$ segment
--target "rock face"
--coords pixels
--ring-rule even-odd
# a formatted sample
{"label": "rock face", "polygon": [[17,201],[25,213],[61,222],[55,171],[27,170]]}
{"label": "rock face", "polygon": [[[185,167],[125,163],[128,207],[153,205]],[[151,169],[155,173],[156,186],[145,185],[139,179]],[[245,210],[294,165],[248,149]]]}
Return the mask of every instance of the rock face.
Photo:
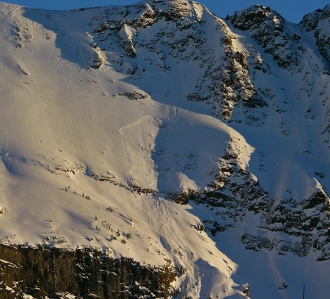
{"label": "rock face", "polygon": [[[195,87],[186,96],[187,100],[207,102],[210,106],[213,114],[223,119],[231,119],[232,113],[235,106],[240,107],[248,114],[247,108],[261,108],[267,105],[253,85],[248,75],[248,64],[244,53],[237,52],[233,47],[232,35],[229,28],[223,20],[214,16],[204,7],[197,3],[191,3],[187,1],[148,1],[128,7],[115,8],[111,10],[106,10],[104,14],[97,16],[91,23],[96,34],[94,39],[103,50],[112,53],[110,60],[126,67],[129,75],[136,79],[141,78],[141,71],[134,59],[139,58],[141,54],[147,51],[151,57],[155,56],[159,61],[158,66],[165,72],[171,72],[173,60],[179,63],[191,63],[202,70],[203,75],[196,78]],[[212,45],[213,40],[207,39],[207,35],[214,36],[218,41],[216,46]],[[119,51],[125,53],[125,59],[112,54]],[[127,60],[126,57],[134,60]]]}
{"label": "rock face", "polygon": [[[330,199],[321,188],[309,197],[301,202],[292,198],[276,201],[261,187],[257,179],[252,173],[240,168],[236,161],[239,155],[231,148],[227,148],[225,156],[221,160],[221,171],[213,185],[213,190],[207,192],[188,194],[185,201],[180,203],[186,204],[190,201],[208,206],[213,214],[212,220],[204,220],[205,230],[214,235],[219,232],[223,232],[239,226],[246,219],[248,214],[252,214],[259,224],[254,228],[256,235],[246,232],[242,233],[242,242],[246,249],[257,251],[264,249],[271,250],[276,250],[279,254],[284,255],[289,252],[299,256],[305,256],[311,251],[316,252],[317,260],[325,260],[330,259],[330,235],[329,231],[330,223]],[[294,242],[288,241],[285,236],[295,238]]]}
{"label": "rock face", "polygon": [[270,7],[266,7],[259,5],[254,5],[247,9],[240,12],[236,12],[233,16],[229,18],[234,27],[244,31],[249,31],[258,44],[264,48],[265,52],[271,54],[281,68],[289,68],[293,65],[299,65],[299,54],[304,50],[301,42],[301,36],[291,31],[283,17],[274,11],[271,10]]}
{"label": "rock face", "polygon": [[300,24],[304,27],[307,32],[313,32],[316,42],[319,51],[324,58],[329,68],[330,68],[330,43],[329,30],[330,26],[329,22],[330,16],[330,5],[328,5],[322,10],[320,9],[312,13],[306,15],[303,19]]}
{"label": "rock face", "polygon": [[170,284],[175,279],[175,271],[169,264],[159,267],[152,267],[148,265],[142,265],[129,258],[113,259],[95,249],[88,248],[69,251],[53,248],[54,249],[24,247],[20,246],[12,247],[0,244],[0,298],[7,299],[25,298],[26,294],[38,299],[47,296],[51,298],[67,298],[70,294],[78,298],[102,298],[106,299],[119,298],[136,298],[142,296],[153,298],[168,297],[172,291]]}

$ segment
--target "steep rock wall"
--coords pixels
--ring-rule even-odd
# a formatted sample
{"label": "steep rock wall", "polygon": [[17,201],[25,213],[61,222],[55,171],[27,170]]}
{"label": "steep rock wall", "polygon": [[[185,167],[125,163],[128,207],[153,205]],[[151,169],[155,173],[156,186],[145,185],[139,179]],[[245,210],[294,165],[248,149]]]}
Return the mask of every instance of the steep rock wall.
{"label": "steep rock wall", "polygon": [[55,248],[48,249],[41,247],[37,248],[18,246],[12,247],[0,244],[0,299],[26,298],[26,293],[34,298],[43,298],[47,296],[51,298],[65,298],[69,293],[78,298],[102,298],[106,299],[143,297],[156,298],[169,296],[171,289],[170,283],[175,279],[175,272],[169,261],[166,265],[159,267],[141,264],[129,258],[115,259],[96,249],[90,248],[79,249],[71,251]]}

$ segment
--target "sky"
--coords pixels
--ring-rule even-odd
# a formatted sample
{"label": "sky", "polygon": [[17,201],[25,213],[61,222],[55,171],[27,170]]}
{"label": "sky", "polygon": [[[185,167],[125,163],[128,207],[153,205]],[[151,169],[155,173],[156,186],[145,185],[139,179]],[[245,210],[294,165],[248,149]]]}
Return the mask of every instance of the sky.
{"label": "sky", "polygon": [[[286,19],[294,23],[299,23],[305,14],[314,11],[319,8],[324,8],[325,5],[330,4],[330,0],[318,0],[314,1],[308,0],[235,0],[197,0],[197,2],[204,4],[216,15],[223,18],[227,15],[231,15],[236,11],[241,10],[257,3],[270,7],[278,12]],[[8,0],[4,2],[30,7],[57,10],[68,10],[76,8],[115,5],[126,5],[141,2],[137,0],[59,0],[53,1],[47,0]]]}

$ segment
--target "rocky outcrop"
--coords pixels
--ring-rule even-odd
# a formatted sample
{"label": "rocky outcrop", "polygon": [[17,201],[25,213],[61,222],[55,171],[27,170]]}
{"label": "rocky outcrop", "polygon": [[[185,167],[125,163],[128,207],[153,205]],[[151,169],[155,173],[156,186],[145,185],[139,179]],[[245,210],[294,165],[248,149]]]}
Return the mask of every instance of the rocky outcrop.
{"label": "rocky outcrop", "polygon": [[249,31],[258,44],[264,48],[265,52],[271,54],[280,67],[287,69],[299,64],[299,53],[303,52],[303,47],[301,43],[301,36],[290,31],[283,17],[276,12],[271,10],[270,7],[265,7],[261,5],[254,5],[247,9],[239,12],[235,12],[234,15],[229,18],[234,27],[245,31]]}
{"label": "rocky outcrop", "polygon": [[130,258],[115,259],[96,249],[88,248],[73,250],[64,250],[56,248],[46,248],[42,247],[36,248],[20,246],[12,247],[0,244],[0,298],[9,299],[24,298],[24,293],[38,299],[47,296],[51,298],[66,298],[68,294],[78,298],[102,298],[106,299],[123,298],[157,298],[170,296],[172,290],[170,284],[175,278],[175,271],[169,262],[161,266],[154,266],[141,264]]}
{"label": "rocky outcrop", "polygon": [[[213,235],[241,226],[243,227],[242,242],[246,249],[255,251],[268,250],[274,250],[283,255],[290,253],[300,256],[305,256],[313,250],[317,260],[330,260],[330,199],[321,186],[307,199],[300,201],[296,199],[283,199],[279,201],[274,199],[260,186],[257,178],[250,172],[239,165],[240,156],[240,149],[228,146],[224,155],[220,161],[219,173],[214,173],[215,178],[208,191],[200,192],[189,191],[170,197],[180,204],[186,204],[191,201],[198,205],[206,205],[210,210],[212,216],[203,220],[203,229]],[[244,232],[245,223],[249,223],[248,217],[253,217],[258,224],[252,233]]]}
{"label": "rocky outcrop", "polygon": [[[158,61],[157,66],[165,72],[171,72],[173,62],[183,66],[188,63],[199,63],[199,67],[203,70],[203,76],[196,78],[196,82],[192,82],[193,88],[187,92],[186,99],[193,101],[204,101],[210,106],[211,113],[222,119],[231,120],[235,107],[240,107],[245,117],[245,119],[234,120],[240,122],[244,121],[250,124],[261,123],[266,114],[261,108],[266,107],[267,104],[252,83],[248,68],[249,64],[244,54],[234,49],[233,42],[233,34],[225,22],[211,14],[206,8],[197,3],[191,3],[185,0],[177,1],[149,1],[126,7],[114,8],[94,17],[91,23],[94,28],[94,39],[97,43],[106,53],[111,52],[110,62],[120,65],[123,69],[127,69],[128,76],[138,80],[146,70],[138,67],[134,60],[140,57],[156,57]],[[215,52],[208,36],[217,43]],[[126,55],[113,55],[117,52],[122,52]],[[144,58],[152,65],[152,59]]]}
{"label": "rocky outcrop", "polygon": [[314,36],[316,40],[316,44],[320,53],[323,57],[327,63],[328,67],[328,72],[329,74],[330,62],[330,39],[329,35],[330,23],[329,24],[330,16],[330,5],[327,5],[323,10],[319,9],[312,13],[306,15],[300,23],[304,28],[308,32],[314,32]]}
{"label": "rocky outcrop", "polygon": [[[330,224],[330,212],[329,197],[321,190],[315,193],[308,199],[302,202],[294,200],[288,201],[282,200],[279,204],[268,197],[266,192],[255,182],[248,178],[251,174],[241,172],[241,184],[234,184],[229,181],[224,180],[225,187],[212,191],[190,194],[186,202],[190,200],[198,204],[202,204],[208,206],[214,215],[211,219],[203,219],[205,230],[215,235],[219,232],[223,232],[231,228],[237,227],[245,222],[248,213],[252,213],[259,224],[256,229],[257,234],[245,233],[242,234],[242,244],[249,250],[259,251],[263,249],[270,250],[274,250],[283,255],[289,252],[299,256],[304,256],[313,250],[318,260],[326,260],[330,259],[330,234],[329,230]],[[277,233],[282,233],[282,238]]]}
{"label": "rocky outcrop", "polygon": [[[205,55],[203,61],[203,67],[205,71],[203,77],[199,79],[196,85],[197,92],[187,95],[187,100],[202,101],[208,102],[212,109],[212,114],[222,119],[240,122],[243,120],[232,117],[235,108],[242,107],[245,118],[243,119],[247,123],[252,124],[249,114],[249,107],[256,111],[260,108],[266,107],[267,103],[263,99],[258,93],[253,84],[250,78],[248,68],[248,63],[244,54],[234,50],[227,26],[223,23],[218,22],[221,27],[226,38],[223,40],[224,50],[224,57],[217,57],[216,53],[209,51],[205,51]],[[263,118],[259,112],[256,121],[261,123]]]}

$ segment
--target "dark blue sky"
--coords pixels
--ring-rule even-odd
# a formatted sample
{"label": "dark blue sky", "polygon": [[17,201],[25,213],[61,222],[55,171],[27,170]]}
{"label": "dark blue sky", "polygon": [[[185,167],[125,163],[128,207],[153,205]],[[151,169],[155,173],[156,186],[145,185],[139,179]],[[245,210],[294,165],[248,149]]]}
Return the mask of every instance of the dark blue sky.
{"label": "dark blue sky", "polygon": [[[324,8],[325,4],[330,4],[330,0],[277,0],[200,0],[196,2],[204,4],[214,13],[220,17],[224,17],[229,14],[230,15],[235,11],[243,9],[253,4],[259,3],[265,6],[269,6],[281,14],[285,18],[290,21],[298,24],[305,14],[313,11],[319,8]],[[4,2],[20,5],[38,8],[61,10],[67,10],[75,8],[114,5],[125,5],[139,2],[139,0],[51,0],[8,0]]]}

